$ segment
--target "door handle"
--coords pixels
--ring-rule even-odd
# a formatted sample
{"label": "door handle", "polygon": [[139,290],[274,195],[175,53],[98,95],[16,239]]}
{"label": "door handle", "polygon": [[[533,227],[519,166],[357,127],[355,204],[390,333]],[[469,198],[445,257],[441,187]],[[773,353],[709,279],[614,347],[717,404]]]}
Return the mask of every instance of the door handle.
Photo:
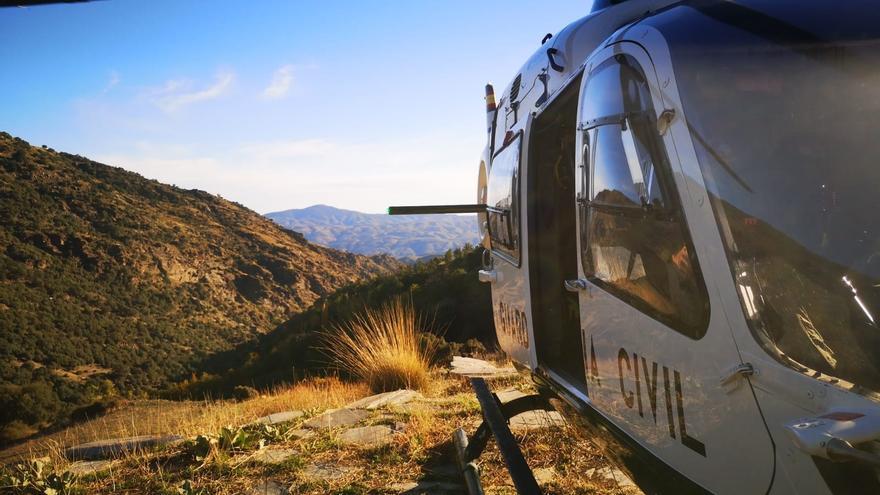
{"label": "door handle", "polygon": [[478,272],[478,278],[480,282],[489,283],[494,283],[498,281],[498,276],[497,272],[493,269],[489,270],[485,269],[480,269]]}
{"label": "door handle", "polygon": [[588,289],[589,287],[587,283],[584,279],[574,279],[572,280],[565,280],[564,285],[565,289],[570,292],[578,292],[583,291]]}

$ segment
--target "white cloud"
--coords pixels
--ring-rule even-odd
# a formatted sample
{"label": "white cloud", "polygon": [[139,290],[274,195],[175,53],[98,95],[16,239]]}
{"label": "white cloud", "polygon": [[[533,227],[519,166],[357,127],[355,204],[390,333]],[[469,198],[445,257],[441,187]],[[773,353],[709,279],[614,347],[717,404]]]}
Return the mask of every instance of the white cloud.
{"label": "white cloud", "polygon": [[213,84],[202,89],[194,89],[191,81],[178,79],[166,81],[162,88],[152,90],[148,92],[148,97],[154,104],[167,113],[172,113],[186,106],[198,102],[215,99],[221,96],[230,88],[234,78],[234,74],[230,72],[219,72]]}
{"label": "white cloud", "polygon": [[133,143],[128,150],[116,154],[95,156],[99,161],[129,169],[166,183],[174,183],[181,187],[202,189],[242,203],[260,212],[275,211],[321,203],[368,212],[380,212],[392,204],[463,203],[471,202],[475,194],[478,156],[481,139],[466,139],[460,136],[445,136],[444,141],[459,143],[463,146],[438,146],[436,135],[416,138],[388,140],[380,142],[353,142],[318,139],[297,139],[235,144],[225,147],[172,146],[158,143]]}
{"label": "white cloud", "polygon": [[284,65],[275,71],[273,78],[268,87],[265,88],[263,92],[263,97],[269,99],[280,99],[287,95],[293,81],[293,65]]}
{"label": "white cloud", "polygon": [[109,78],[107,83],[101,93],[107,93],[115,87],[121,82],[121,77],[119,73],[115,70],[111,70],[109,74]]}

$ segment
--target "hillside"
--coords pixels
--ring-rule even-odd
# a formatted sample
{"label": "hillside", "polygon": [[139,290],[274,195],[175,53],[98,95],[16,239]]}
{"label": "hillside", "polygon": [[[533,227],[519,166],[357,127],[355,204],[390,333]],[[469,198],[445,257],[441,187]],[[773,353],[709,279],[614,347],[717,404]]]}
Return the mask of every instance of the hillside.
{"label": "hillside", "polygon": [[180,189],[77,156],[34,146],[0,132],[0,359],[0,426],[6,439],[22,436],[69,413],[72,408],[115,395],[137,396],[192,375],[207,356],[233,347],[266,332],[339,287],[389,271],[400,264],[389,257],[368,258],[310,244],[302,235],[285,229],[240,205],[202,191]]}
{"label": "hillside", "polygon": [[415,259],[444,253],[448,250],[462,247],[465,243],[476,244],[480,242],[475,215],[428,215],[390,216],[382,214],[368,214],[321,205],[316,205],[306,208],[269,213],[265,216],[285,227],[302,233],[309,241],[322,245],[355,253],[370,255],[385,253],[401,259]]}
{"label": "hillside", "polygon": [[198,379],[177,383],[168,393],[170,397],[209,397],[228,396],[237,385],[269,387],[289,382],[296,376],[324,373],[333,366],[321,350],[321,333],[336,324],[348,321],[366,308],[376,309],[396,297],[411,302],[414,308],[427,322],[426,329],[433,332],[422,337],[440,344],[439,362],[451,358],[451,354],[495,351],[497,347],[492,312],[491,292],[488,285],[478,281],[477,274],[482,258],[482,248],[464,247],[427,261],[404,267],[392,273],[346,286],[320,299],[309,309],[292,317],[270,332],[229,351],[212,355],[198,367],[207,373]]}

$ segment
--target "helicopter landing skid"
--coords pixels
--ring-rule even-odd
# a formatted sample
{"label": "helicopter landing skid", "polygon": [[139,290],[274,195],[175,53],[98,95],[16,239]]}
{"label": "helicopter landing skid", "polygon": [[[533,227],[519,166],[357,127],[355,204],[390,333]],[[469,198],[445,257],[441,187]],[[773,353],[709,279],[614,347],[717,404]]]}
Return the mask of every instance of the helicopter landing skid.
{"label": "helicopter landing skid", "polygon": [[471,383],[481,407],[483,417],[483,421],[469,440],[462,427],[454,431],[453,438],[459,467],[470,495],[483,495],[478,466],[474,462],[484,450],[490,438],[490,434],[494,436],[518,494],[540,494],[541,492],[536,480],[508,426],[509,419],[528,410],[553,410],[552,406],[540,395],[531,395],[522,397],[503,403],[498,398],[490,389],[484,378],[471,378]]}

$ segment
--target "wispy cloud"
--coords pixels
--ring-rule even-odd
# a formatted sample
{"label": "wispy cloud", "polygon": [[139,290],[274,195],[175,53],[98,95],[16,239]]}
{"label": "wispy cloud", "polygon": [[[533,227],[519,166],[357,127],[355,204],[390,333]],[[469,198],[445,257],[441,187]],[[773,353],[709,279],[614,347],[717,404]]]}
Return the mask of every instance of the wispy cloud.
{"label": "wispy cloud", "polygon": [[268,87],[265,88],[263,92],[263,97],[269,99],[280,99],[287,95],[291,87],[293,80],[293,65],[284,65],[275,71],[273,78]]}
{"label": "wispy cloud", "polygon": [[243,155],[253,159],[270,160],[292,158],[326,156],[337,151],[339,147],[335,144],[325,140],[313,138],[314,139],[287,140],[283,140],[244,144],[238,151]]}
{"label": "wispy cloud", "polygon": [[109,74],[109,78],[107,83],[101,93],[107,93],[118,85],[121,81],[121,77],[119,73],[115,70],[111,70]]}
{"label": "wispy cloud", "polygon": [[320,203],[369,212],[383,212],[389,204],[423,204],[426,198],[442,203],[465,203],[473,197],[475,170],[473,151],[482,143],[482,137],[446,136],[443,141],[463,144],[459,146],[447,146],[429,154],[423,151],[432,143],[436,144],[438,136],[432,135],[384,141],[355,142],[322,138],[299,138],[210,145],[172,145],[160,142],[136,142],[112,154],[96,154],[95,159],[141,173],[148,177],[187,188],[202,189],[242,203],[258,211],[274,211]]}
{"label": "wispy cloud", "polygon": [[234,74],[230,72],[219,72],[213,84],[202,89],[194,89],[191,80],[168,80],[163,87],[149,92],[149,98],[154,104],[167,113],[172,113],[186,106],[199,102],[215,99],[223,95],[230,88],[234,78]]}

